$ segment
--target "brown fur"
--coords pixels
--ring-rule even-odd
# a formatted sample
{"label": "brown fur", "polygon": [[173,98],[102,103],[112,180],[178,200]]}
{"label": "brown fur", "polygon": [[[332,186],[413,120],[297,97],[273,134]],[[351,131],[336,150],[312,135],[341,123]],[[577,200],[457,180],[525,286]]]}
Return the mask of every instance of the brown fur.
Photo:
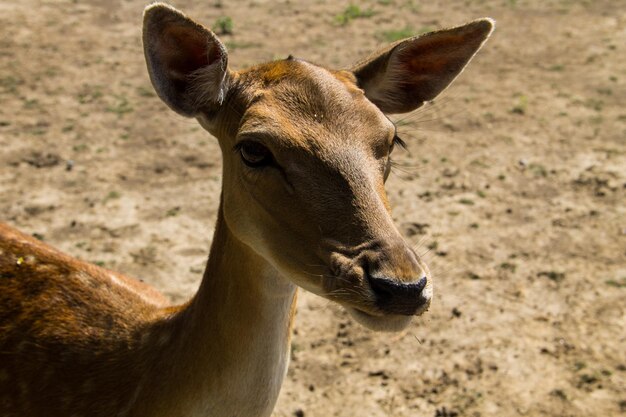
{"label": "brown fur", "polygon": [[[129,399],[130,391],[119,390],[120,384],[132,386],[139,380],[143,371],[141,362],[128,353],[140,345],[142,329],[162,316],[163,297],[149,287],[137,281],[72,258],[48,246],[5,225],[0,224],[0,351],[0,398],[0,409],[3,416],[45,415],[54,416],[69,415],[70,412],[88,415],[94,403],[101,404],[112,415]],[[111,282],[111,275],[129,287],[132,291]],[[23,410],[14,415],[10,410]],[[135,291],[145,296],[140,298]]]}

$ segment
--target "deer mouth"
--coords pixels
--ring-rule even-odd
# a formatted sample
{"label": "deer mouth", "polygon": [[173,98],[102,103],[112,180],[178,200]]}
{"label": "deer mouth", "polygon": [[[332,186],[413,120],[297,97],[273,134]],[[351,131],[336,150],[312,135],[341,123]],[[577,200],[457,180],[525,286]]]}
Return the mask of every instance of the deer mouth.
{"label": "deer mouth", "polygon": [[324,293],[321,295],[343,306],[355,320],[365,327],[377,331],[400,331],[409,325],[414,316],[420,316],[429,309],[433,293],[432,281],[429,272],[421,278],[408,283],[390,278],[373,277],[366,267],[356,274],[354,269],[350,269],[343,274],[337,274],[337,270],[324,275],[325,279],[323,283]]}
{"label": "deer mouth", "polygon": [[[430,307],[432,296],[432,286],[429,281],[415,304],[405,308],[392,304],[380,304],[378,296],[372,291],[362,287],[353,289],[347,292],[352,294],[349,298],[333,296],[325,298],[331,299],[344,307],[349,314],[360,324],[371,330],[380,331],[396,332],[405,329],[411,322],[415,316],[419,316],[426,312]],[[358,298],[354,296],[358,294]]]}
{"label": "deer mouth", "polygon": [[413,316],[401,315],[391,314],[393,315],[374,315],[357,308],[344,306],[344,307],[353,318],[359,323],[370,330],[379,331],[395,332],[403,330],[409,325],[412,320]]}

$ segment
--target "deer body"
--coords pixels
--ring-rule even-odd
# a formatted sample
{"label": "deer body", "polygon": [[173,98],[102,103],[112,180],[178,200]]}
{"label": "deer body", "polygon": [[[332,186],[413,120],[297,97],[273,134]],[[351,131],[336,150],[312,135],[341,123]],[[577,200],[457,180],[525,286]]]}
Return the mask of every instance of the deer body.
{"label": "deer body", "polygon": [[158,95],[176,112],[195,119],[218,139],[223,153],[223,188],[215,233],[204,276],[197,294],[183,306],[172,306],[152,288],[128,277],[72,258],[5,225],[0,224],[0,414],[4,417],[121,417],[270,416],[287,368],[298,285],[344,306],[358,322],[374,330],[398,331],[429,307],[433,287],[427,267],[407,245],[393,224],[383,185],[389,170],[392,145],[399,141],[395,128],[384,114],[410,111],[441,92],[459,73],[493,30],[491,20],[481,20],[456,28],[399,42],[349,70],[333,71],[291,57],[238,72],[228,71],[226,50],[214,34],[167,5],[155,4],[146,9],[144,20],[144,47],[150,76]]}
{"label": "deer body", "polygon": [[[179,307],[164,307],[160,297],[152,295],[149,288],[130,291],[124,277],[96,266],[74,260],[30,237],[1,224],[0,259],[0,304],[10,321],[3,320],[0,329],[0,413],[3,417],[22,416],[195,416],[270,416],[288,365],[289,336],[294,316],[296,287],[280,277],[272,267],[238,242],[226,228],[220,214],[213,245],[221,249],[212,252],[201,289],[189,303]],[[46,326],[49,321],[56,323],[55,329]],[[228,256],[238,256],[235,263]]]}

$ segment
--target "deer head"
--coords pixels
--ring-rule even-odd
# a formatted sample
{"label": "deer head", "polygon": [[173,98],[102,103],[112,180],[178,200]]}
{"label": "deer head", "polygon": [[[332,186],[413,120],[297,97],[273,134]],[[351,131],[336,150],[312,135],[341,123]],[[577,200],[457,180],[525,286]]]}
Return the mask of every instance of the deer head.
{"label": "deer head", "polygon": [[376,330],[399,330],[428,308],[432,297],[431,275],[426,265],[403,238],[393,223],[384,185],[390,170],[390,157],[395,145],[402,143],[388,114],[410,112],[440,94],[463,69],[491,33],[494,23],[489,19],[477,20],[465,25],[399,41],[349,69],[331,70],[294,57],[259,65],[240,71],[229,70],[227,50],[214,33],[167,5],[155,4],[145,11],[143,39],[149,74],[159,96],[172,109],[183,116],[196,118],[203,127],[218,139],[223,155],[223,184],[221,208],[225,223],[234,236],[263,258],[284,278],[312,292],[341,304],[363,325]]}

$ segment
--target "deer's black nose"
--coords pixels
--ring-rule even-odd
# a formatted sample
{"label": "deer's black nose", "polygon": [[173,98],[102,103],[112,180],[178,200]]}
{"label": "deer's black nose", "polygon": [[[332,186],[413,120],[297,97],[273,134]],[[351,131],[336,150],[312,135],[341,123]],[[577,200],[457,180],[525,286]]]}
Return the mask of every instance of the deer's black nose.
{"label": "deer's black nose", "polygon": [[428,281],[426,276],[425,276],[414,282],[409,283],[391,279],[391,278],[368,275],[369,284],[376,297],[376,302],[377,306],[387,313],[405,315],[413,315],[426,303],[430,301],[428,297],[423,293]]}

